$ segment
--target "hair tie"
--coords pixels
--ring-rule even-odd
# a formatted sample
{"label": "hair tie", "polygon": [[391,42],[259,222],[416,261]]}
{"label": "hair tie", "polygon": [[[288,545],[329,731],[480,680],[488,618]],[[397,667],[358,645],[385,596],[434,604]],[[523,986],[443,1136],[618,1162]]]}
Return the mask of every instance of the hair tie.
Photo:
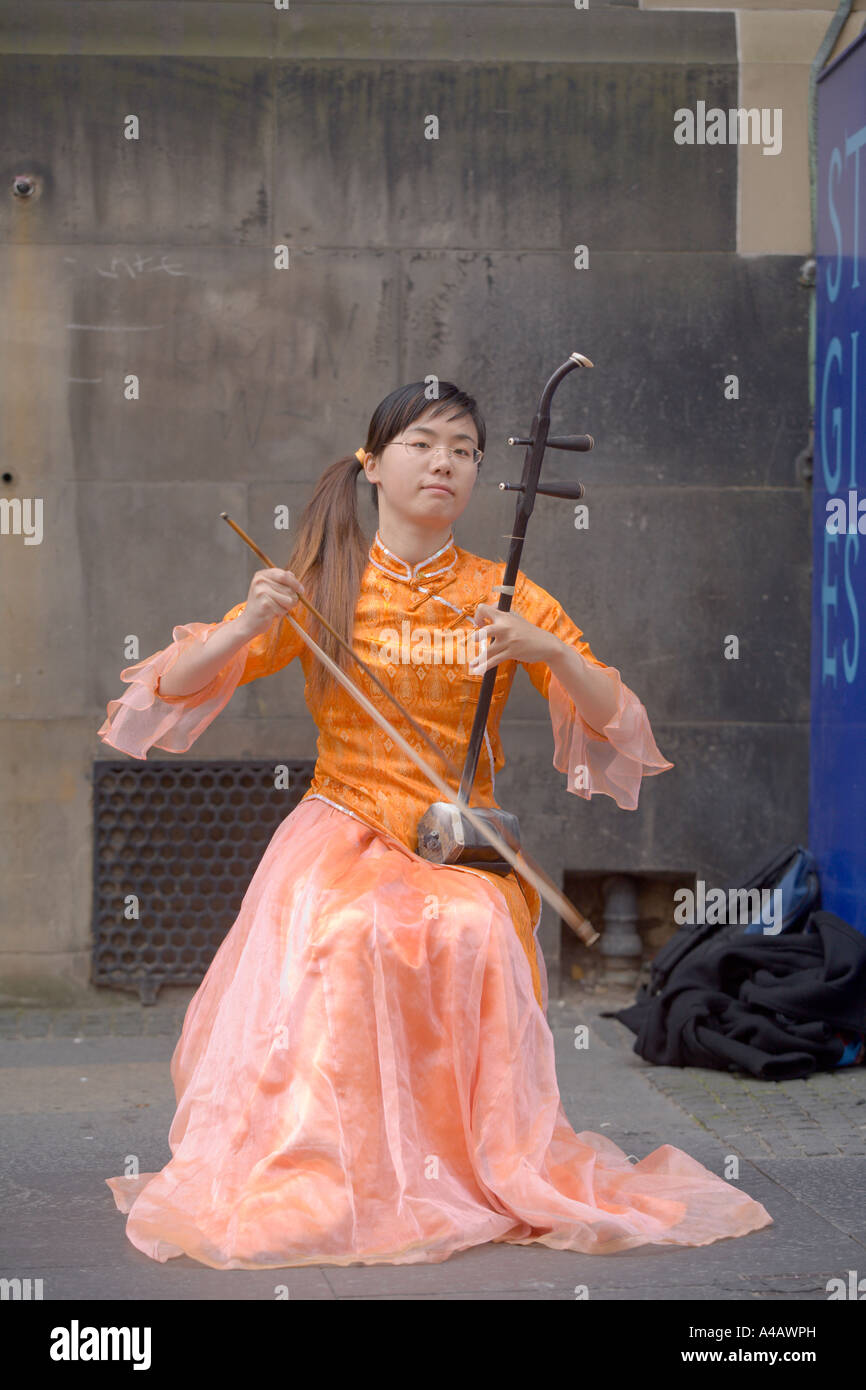
{"label": "hair tie", "polygon": [[366,456],[366,450],[362,447],[355,451],[355,455],[363,467]]}

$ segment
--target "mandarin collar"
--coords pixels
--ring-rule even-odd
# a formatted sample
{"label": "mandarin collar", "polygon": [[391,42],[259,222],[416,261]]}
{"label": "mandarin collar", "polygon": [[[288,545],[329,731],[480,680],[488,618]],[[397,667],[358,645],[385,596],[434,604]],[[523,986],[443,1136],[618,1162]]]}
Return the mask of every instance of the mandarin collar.
{"label": "mandarin collar", "polygon": [[383,571],[391,577],[411,583],[417,580],[433,579],[453,568],[458,558],[452,530],[446,543],[431,555],[414,565],[410,564],[386,548],[377,529],[373,542],[368,553],[370,562],[378,569]]}

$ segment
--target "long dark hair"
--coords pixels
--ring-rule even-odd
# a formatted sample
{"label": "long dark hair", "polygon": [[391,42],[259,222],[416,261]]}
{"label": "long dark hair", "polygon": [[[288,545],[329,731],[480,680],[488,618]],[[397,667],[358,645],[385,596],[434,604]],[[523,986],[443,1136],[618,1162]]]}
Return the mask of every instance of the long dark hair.
{"label": "long dark hair", "polygon": [[[308,598],[347,642],[352,643],[355,613],[370,546],[361,529],[358,517],[356,482],[364,467],[354,452],[339,459],[323,472],[300,518],[299,530],[287,567],[303,582]],[[363,450],[376,455],[427,410],[434,416],[448,412],[450,419],[469,414],[476,426],[479,449],[485,449],[486,428],[475,399],[450,382],[440,381],[433,386],[422,380],[402,386],[387,395],[373,411]],[[330,634],[308,611],[299,609],[295,620],[302,619],[306,631],[341,668],[357,680],[358,667]],[[310,686],[313,696],[324,700],[334,679],[321,661],[315,660]],[[378,486],[371,482],[373,504],[378,513]]]}

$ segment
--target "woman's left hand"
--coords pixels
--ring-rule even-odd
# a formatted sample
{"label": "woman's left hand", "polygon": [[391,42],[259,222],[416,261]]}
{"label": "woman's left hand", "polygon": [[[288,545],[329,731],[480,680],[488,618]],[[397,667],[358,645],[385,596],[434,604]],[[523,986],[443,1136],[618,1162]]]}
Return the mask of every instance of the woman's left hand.
{"label": "woman's left hand", "polygon": [[468,669],[471,675],[482,675],[505,659],[526,662],[547,661],[559,643],[559,639],[553,634],[536,626],[520,615],[511,611],[505,612],[493,604],[481,603],[476,607],[473,619],[474,626],[483,628],[483,634],[487,641],[486,657],[481,653],[469,663]]}

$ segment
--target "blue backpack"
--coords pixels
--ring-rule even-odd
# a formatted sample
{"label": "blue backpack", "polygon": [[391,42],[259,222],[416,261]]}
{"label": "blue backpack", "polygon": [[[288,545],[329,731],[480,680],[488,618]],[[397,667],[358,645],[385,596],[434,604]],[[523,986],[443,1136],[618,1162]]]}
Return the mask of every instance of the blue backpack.
{"label": "blue backpack", "polygon": [[[801,846],[789,846],[772,861],[756,872],[749,881],[742,886],[747,889],[782,890],[782,922],[780,933],[811,929],[808,920],[810,913],[820,907],[820,885],[816,860],[808,850]],[[754,934],[764,931],[761,921],[747,924],[743,934]]]}

